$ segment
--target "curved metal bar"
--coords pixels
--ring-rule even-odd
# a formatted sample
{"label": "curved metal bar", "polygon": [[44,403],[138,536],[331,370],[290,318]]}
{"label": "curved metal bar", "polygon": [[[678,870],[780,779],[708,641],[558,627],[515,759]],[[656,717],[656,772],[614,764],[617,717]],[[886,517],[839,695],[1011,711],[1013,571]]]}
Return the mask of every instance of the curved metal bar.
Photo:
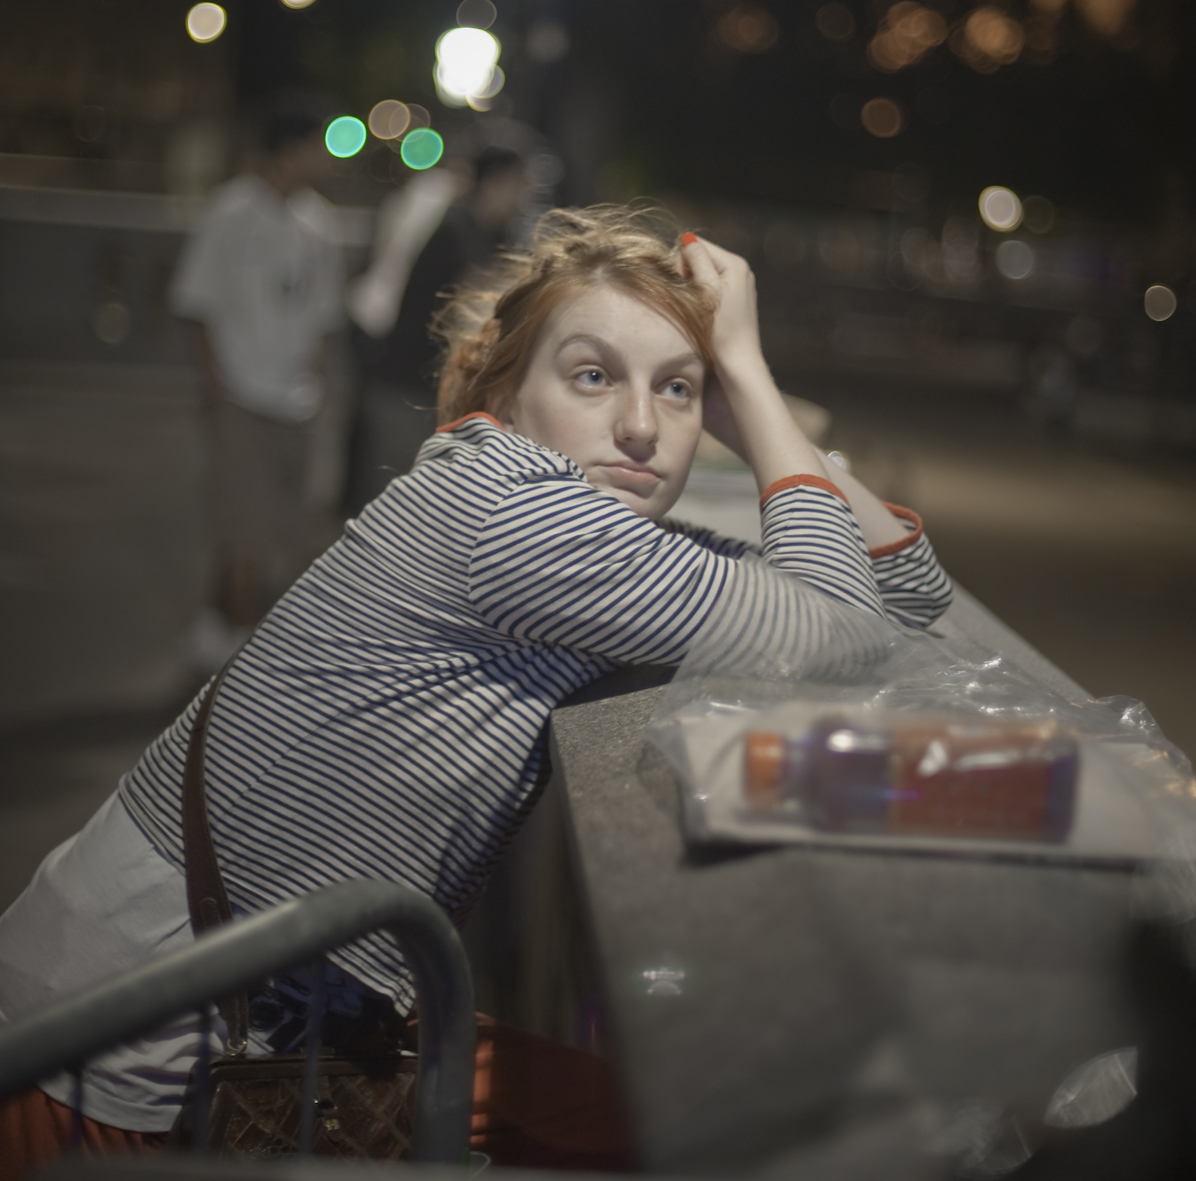
{"label": "curved metal bar", "polygon": [[145,964],[59,1002],[26,1019],[0,1028],[0,1097],[116,1045],[150,1033],[178,1014],[261,982],[263,978],[375,930],[385,927],[396,941],[414,977],[420,1020],[420,1053],[416,1084],[415,1159],[458,1164],[468,1150],[475,1058],[476,1031],[472,982],[465,953],[456,931],[443,911],[423,894],[391,882],[356,880],[335,884],[200,937],[193,945]]}

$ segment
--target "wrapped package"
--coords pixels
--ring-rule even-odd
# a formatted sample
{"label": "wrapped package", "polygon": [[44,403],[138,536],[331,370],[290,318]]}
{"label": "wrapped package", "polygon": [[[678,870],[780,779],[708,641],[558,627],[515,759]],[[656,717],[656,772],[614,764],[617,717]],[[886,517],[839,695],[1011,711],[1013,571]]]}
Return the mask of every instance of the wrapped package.
{"label": "wrapped package", "polygon": [[1053,723],[1030,724],[942,718],[913,720],[899,715],[858,725],[839,713],[821,717],[804,733],[796,736],[754,729],[744,735],[743,795],[747,807],[768,810],[790,807],[809,825],[821,831],[884,834],[919,834],[975,838],[1062,842],[1071,830],[1078,770],[1078,745],[1074,735]]}
{"label": "wrapped package", "polygon": [[799,580],[758,563],[744,565],[700,631],[658,709],[648,733],[677,774],[684,832],[691,843],[793,843],[1137,867],[1161,858],[1179,843],[1196,847],[1196,790],[1189,761],[1164,737],[1143,703],[1126,698],[1087,699],[1053,690],[1000,653],[907,629],[836,602]]}

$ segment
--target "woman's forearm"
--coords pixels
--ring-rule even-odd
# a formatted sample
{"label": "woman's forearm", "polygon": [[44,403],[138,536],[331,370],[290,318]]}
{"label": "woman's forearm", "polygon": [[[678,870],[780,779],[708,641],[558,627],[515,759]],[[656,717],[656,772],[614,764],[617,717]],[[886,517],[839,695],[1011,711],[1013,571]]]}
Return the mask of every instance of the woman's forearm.
{"label": "woman's forearm", "polygon": [[[904,538],[904,526],[862,485],[833,464],[808,440],[786,406],[764,358],[760,343],[754,276],[744,260],[688,232],[681,237],[683,266],[719,296],[712,334],[716,383],[704,409],[709,427],[741,454],[751,467],[761,493],[780,480],[796,476],[814,476],[832,483],[844,494],[855,515],[869,550]],[[726,423],[724,410],[729,410],[733,423]]]}
{"label": "woman's forearm", "polygon": [[732,414],[743,451],[743,457],[752,469],[761,493],[776,481],[795,475],[812,475],[828,479],[819,451],[808,440],[789,412],[761,354],[749,354],[745,358],[721,362],[717,375],[726,403]]}
{"label": "woman's forearm", "polygon": [[873,549],[905,538],[905,527],[871,491],[809,442],[789,411],[761,354],[720,365],[719,380],[726,402],[733,415],[745,458],[754,474],[761,493],[776,481],[798,475],[814,475],[830,481],[844,494],[858,522],[868,548]]}
{"label": "woman's forearm", "polygon": [[893,515],[881,500],[855,477],[826,457],[822,455],[823,465],[828,477],[845,495],[859,524],[868,548],[874,549],[906,538],[907,532],[903,522]]}

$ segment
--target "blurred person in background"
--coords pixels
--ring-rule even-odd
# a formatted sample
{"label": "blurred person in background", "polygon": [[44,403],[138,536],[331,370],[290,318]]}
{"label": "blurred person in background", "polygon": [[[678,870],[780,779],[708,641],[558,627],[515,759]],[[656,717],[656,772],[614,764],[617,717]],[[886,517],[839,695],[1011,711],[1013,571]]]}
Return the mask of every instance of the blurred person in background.
{"label": "blurred person in background", "polygon": [[[522,207],[528,187],[525,159],[513,149],[491,146],[480,150],[473,163],[473,182],[465,196],[444,207],[443,217],[432,233],[426,230],[426,208],[461,184],[450,167],[440,171],[436,189],[416,177],[408,186],[419,185],[408,221],[411,233],[428,235],[394,304],[393,325],[383,336],[375,327],[370,337],[362,337],[363,389],[353,436],[345,508],[354,516],[396,476],[409,471],[423,442],[433,433],[437,424],[435,370],[438,352],[428,328],[450,289],[490,263]],[[388,264],[393,268],[403,260],[397,250]],[[370,289],[359,285],[353,293],[362,295]],[[353,300],[354,313],[360,324],[361,312]]]}
{"label": "blurred person in background", "polygon": [[200,616],[188,640],[194,665],[205,673],[217,669],[274,601],[304,569],[317,550],[311,481],[317,417],[324,402],[332,338],[342,324],[343,265],[330,207],[311,187],[330,174],[331,159],[323,140],[325,117],[314,100],[289,94],[273,101],[262,124],[259,168],[235,177],[217,190],[208,213],[185,248],[171,290],[172,311],[193,325],[205,374],[212,447],[210,467],[211,517],[218,568],[217,607]]}

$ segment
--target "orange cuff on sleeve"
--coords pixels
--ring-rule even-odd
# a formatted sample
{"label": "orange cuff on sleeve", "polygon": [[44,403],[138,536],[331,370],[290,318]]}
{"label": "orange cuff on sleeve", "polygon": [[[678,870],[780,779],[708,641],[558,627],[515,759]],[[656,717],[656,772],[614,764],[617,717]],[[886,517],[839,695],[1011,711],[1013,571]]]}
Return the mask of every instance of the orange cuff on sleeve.
{"label": "orange cuff on sleeve", "polygon": [[876,559],[890,556],[915,544],[923,535],[923,524],[919,514],[905,507],[887,502],[882,502],[893,515],[914,525],[914,529],[903,539],[868,550],[869,558]]}
{"label": "orange cuff on sleeve", "polygon": [[785,477],[770,484],[761,494],[759,503],[762,510],[769,499],[775,494],[787,488],[802,486],[811,486],[830,492],[846,503],[847,499],[841,490],[830,481],[822,477],[804,474]]}

